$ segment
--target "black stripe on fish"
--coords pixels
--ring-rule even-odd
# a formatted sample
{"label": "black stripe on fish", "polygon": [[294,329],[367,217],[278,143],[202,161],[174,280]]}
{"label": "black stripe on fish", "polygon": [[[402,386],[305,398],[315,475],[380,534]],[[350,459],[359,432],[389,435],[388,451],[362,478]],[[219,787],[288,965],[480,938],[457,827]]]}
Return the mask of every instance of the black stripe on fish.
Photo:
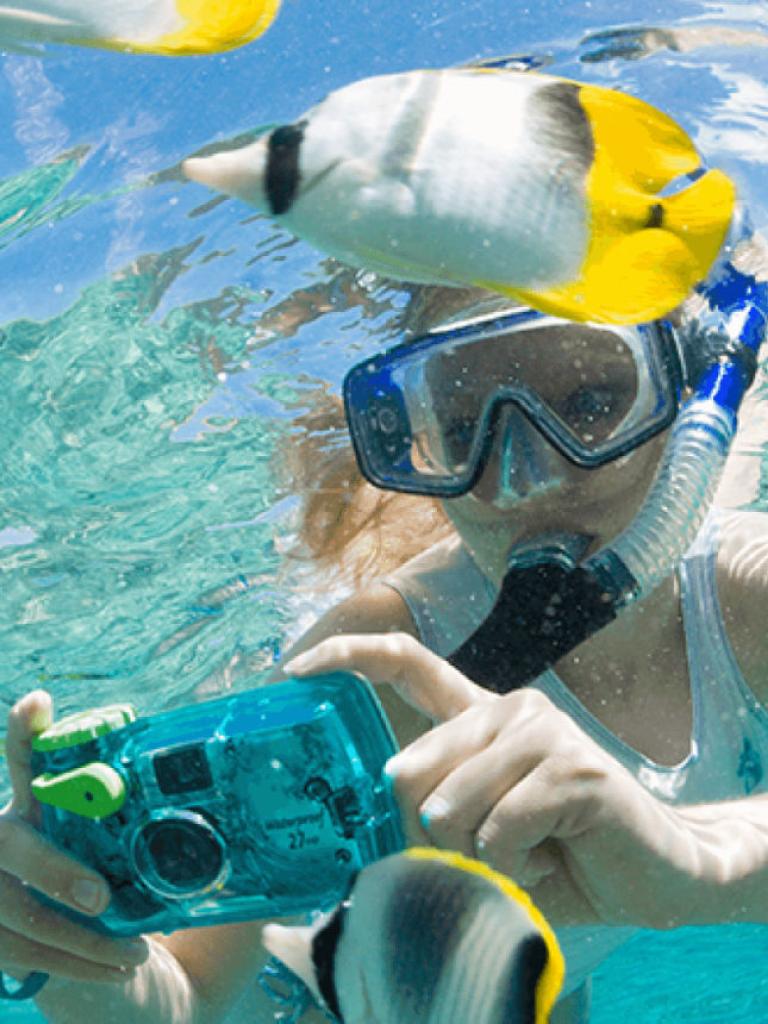
{"label": "black stripe on fish", "polygon": [[329,920],[312,938],[311,956],[320,993],[331,1012],[343,1024],[335,980],[335,964],[337,949],[343,930],[346,917],[351,905],[346,900],[338,906]]}
{"label": "black stripe on fish", "polygon": [[299,155],[306,125],[304,121],[277,127],[270,135],[268,141],[268,153],[265,174],[265,190],[271,213],[277,215],[286,213],[291,206],[296,196],[300,182]]}
{"label": "black stripe on fish", "polygon": [[646,227],[649,228],[660,228],[663,226],[664,218],[664,210],[661,203],[656,203],[651,206]]}
{"label": "black stripe on fish", "polygon": [[418,1021],[427,1018],[442,972],[450,968],[451,956],[460,943],[466,917],[474,915],[481,884],[467,874],[435,861],[409,861],[406,869],[395,881],[388,897],[388,912],[385,918],[382,939],[383,948],[394,951],[390,963],[392,999],[396,1002],[399,993],[407,1002],[408,1019]]}
{"label": "black stripe on fish", "polygon": [[542,87],[533,93],[530,103],[531,128],[536,135],[543,135],[549,144],[567,153],[575,164],[574,170],[586,177],[594,161],[595,153],[594,137],[588,115],[582,106],[579,98],[580,86],[569,82],[556,82]]}
{"label": "black stripe on fish", "polygon": [[499,1009],[498,1020],[518,1024],[536,1024],[536,992],[549,958],[547,946],[541,935],[532,933],[518,944],[508,964],[506,981],[501,983],[501,999],[498,1005]]}

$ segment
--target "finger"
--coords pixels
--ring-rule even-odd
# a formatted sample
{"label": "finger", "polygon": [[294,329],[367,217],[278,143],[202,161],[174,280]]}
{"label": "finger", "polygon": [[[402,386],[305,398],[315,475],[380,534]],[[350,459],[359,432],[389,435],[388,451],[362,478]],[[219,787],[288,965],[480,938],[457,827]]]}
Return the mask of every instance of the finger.
{"label": "finger", "polygon": [[563,806],[573,798],[572,791],[553,786],[540,764],[499,800],[479,827],[477,833],[477,855],[496,869],[526,885],[534,884],[540,880],[543,861],[540,857],[533,867],[529,862],[533,851],[540,847],[548,838],[557,838],[560,831],[559,825],[564,812],[573,809]]}
{"label": "finger", "polygon": [[384,770],[392,781],[395,793],[406,821],[413,827],[417,821],[421,829],[430,835],[430,819],[433,815],[439,817],[443,812],[442,801],[432,798],[433,793],[452,771],[487,746],[496,735],[497,725],[492,715],[480,713],[480,707],[472,709],[423,735],[389,761]]}
{"label": "finger", "polygon": [[[422,809],[422,817],[432,839],[439,845],[474,853],[474,836],[480,824],[506,792],[518,784],[521,779],[549,757],[562,724],[562,713],[554,709],[546,697],[534,690],[525,689],[506,695],[494,705],[478,706],[430,735],[445,733],[452,725],[455,737],[447,735],[445,745],[453,749],[455,766],[433,790]],[[486,726],[486,731],[475,740],[471,726],[473,717]]]}
{"label": "finger", "polygon": [[[0,873],[0,928],[7,938],[10,933],[17,938],[21,947],[26,948],[30,941],[42,947],[50,947],[86,961],[115,969],[135,967],[147,958],[149,950],[145,940],[114,939],[64,917],[53,908],[42,904],[22,882]],[[5,957],[14,956],[15,945],[11,943]]]}
{"label": "finger", "polygon": [[374,684],[388,683],[392,685],[409,704],[435,721],[445,721],[457,715],[478,701],[486,701],[494,696],[473,683],[444,660],[430,651],[407,633],[342,636],[329,638],[310,650],[299,655],[284,666],[286,674],[301,676],[342,669],[361,673]]}
{"label": "finger", "polygon": [[436,786],[421,809],[422,817],[432,841],[441,847],[459,851],[469,856],[477,856],[477,844],[480,827],[506,793],[513,789],[540,761],[541,753],[527,746],[523,737],[516,737],[505,731],[479,753],[463,761]]}
{"label": "finger", "polygon": [[557,927],[584,925],[606,924],[607,919],[598,904],[593,904],[584,887],[576,881],[562,854],[562,850],[555,845],[545,842],[542,846],[532,851],[529,860],[529,880],[514,879],[529,891],[534,903],[552,925]]}
{"label": "finger", "polygon": [[0,967],[19,979],[34,971],[42,971],[48,974],[78,981],[124,983],[135,977],[137,966],[133,965],[122,968],[112,967],[82,959],[65,951],[49,947],[41,943],[0,928]]}
{"label": "finger", "polygon": [[109,888],[101,876],[61,851],[21,818],[11,812],[0,815],[0,870],[27,883],[48,896],[86,914],[97,915],[105,910],[110,900]]}
{"label": "finger", "polygon": [[30,764],[31,756],[31,742],[34,736],[49,726],[52,722],[53,708],[51,696],[45,690],[35,690],[26,695],[17,702],[9,713],[6,743],[6,759],[14,795],[14,808],[19,814],[29,815],[35,803],[31,789],[32,773]]}

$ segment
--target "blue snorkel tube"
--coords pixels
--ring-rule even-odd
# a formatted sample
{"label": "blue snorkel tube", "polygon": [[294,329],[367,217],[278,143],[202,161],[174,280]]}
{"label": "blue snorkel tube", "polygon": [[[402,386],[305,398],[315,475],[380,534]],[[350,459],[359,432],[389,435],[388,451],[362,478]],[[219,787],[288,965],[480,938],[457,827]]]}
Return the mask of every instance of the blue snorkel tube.
{"label": "blue snorkel tube", "polygon": [[736,246],[753,236],[741,209],[735,218],[721,256],[706,281],[696,289],[709,308],[700,319],[703,333],[720,339],[720,350],[715,361],[706,369],[694,393],[674,423],[666,451],[651,489],[634,522],[608,546],[583,562],[581,567],[595,579],[616,611],[646,595],[667,576],[693,542],[710,507],[737,428],[739,405],[755,377],[759,350],[768,333],[768,284],[738,269],[731,260]]}

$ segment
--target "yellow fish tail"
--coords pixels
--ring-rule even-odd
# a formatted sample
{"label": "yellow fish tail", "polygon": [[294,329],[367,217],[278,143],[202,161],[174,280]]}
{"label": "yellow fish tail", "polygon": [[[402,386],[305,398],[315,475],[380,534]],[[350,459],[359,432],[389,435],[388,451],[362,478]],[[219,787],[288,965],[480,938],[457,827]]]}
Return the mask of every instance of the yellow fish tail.
{"label": "yellow fish tail", "polygon": [[733,183],[721,170],[711,170],[679,193],[664,198],[646,195],[638,207],[638,196],[627,196],[625,208],[616,210],[616,221],[611,232],[605,216],[595,218],[594,234],[588,257],[583,266],[581,281],[570,287],[554,291],[544,299],[560,303],[563,310],[576,303],[577,312],[565,313],[576,319],[592,318],[617,323],[641,322],[661,318],[684,301],[696,284],[705,279],[725,240],[734,210],[737,192]]}
{"label": "yellow fish tail", "polygon": [[724,243],[733,214],[736,200],[736,190],[733,182],[720,170],[712,169],[683,191],[661,200],[663,210],[662,225],[682,240],[691,251],[698,265],[696,283],[704,278]]}
{"label": "yellow fish tail", "polygon": [[171,55],[185,55],[206,54],[224,51],[249,43],[265,32],[275,18],[281,0],[176,0],[177,11],[186,23],[182,29],[165,35],[145,45],[129,45],[130,49],[141,52]]}
{"label": "yellow fish tail", "polygon": [[585,181],[589,226],[589,242],[578,279],[561,284],[519,287],[498,281],[477,281],[478,285],[500,292],[543,311],[572,320],[617,323],[637,323],[660,318],[679,305],[697,283],[705,279],[726,238],[737,198],[734,184],[721,170],[710,170],[680,192],[663,198],[659,193],[677,178],[698,171],[702,162],[690,137],[672,118],[639,99],[599,87],[580,86],[578,100],[589,121],[594,141],[594,160]]}

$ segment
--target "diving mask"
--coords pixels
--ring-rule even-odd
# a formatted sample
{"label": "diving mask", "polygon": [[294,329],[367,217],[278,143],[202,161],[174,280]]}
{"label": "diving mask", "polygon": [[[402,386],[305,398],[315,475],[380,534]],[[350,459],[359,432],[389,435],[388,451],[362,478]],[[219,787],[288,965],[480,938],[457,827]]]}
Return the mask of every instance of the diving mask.
{"label": "diving mask", "polygon": [[583,468],[599,467],[628,453],[670,425],[676,415],[683,377],[672,328],[662,322],[626,327],[607,327],[563,321],[525,308],[502,314],[488,314],[445,326],[356,365],[345,377],[343,390],[348,424],[361,471],[372,484],[385,489],[449,498],[469,492],[487,465],[497,433],[514,462],[513,437],[504,427],[509,418],[503,411],[511,408],[568,461]]}

